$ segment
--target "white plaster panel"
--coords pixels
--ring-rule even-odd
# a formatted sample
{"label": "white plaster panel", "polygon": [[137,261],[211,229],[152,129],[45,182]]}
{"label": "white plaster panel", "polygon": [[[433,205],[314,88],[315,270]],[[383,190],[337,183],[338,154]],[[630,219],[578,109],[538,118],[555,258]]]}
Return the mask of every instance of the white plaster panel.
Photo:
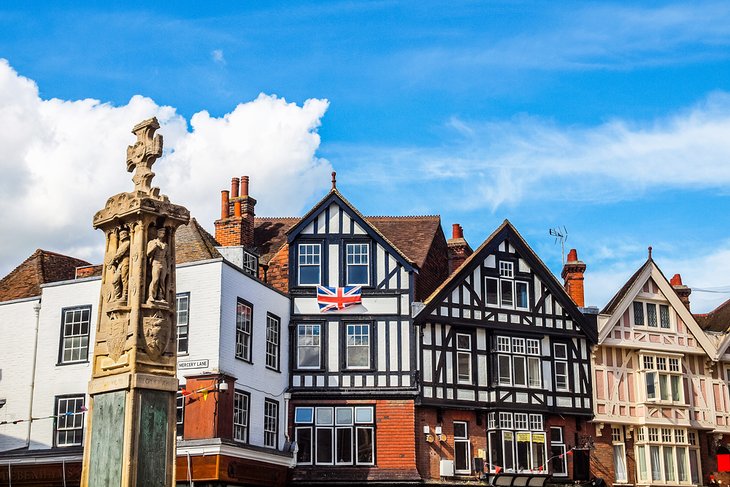
{"label": "white plaster panel", "polygon": [[385,321],[377,321],[378,331],[378,346],[377,367],[379,371],[386,371],[386,356],[387,352],[386,343],[386,334],[387,330]]}
{"label": "white plaster panel", "polygon": [[406,321],[402,321],[400,324],[401,348],[401,365],[400,370],[407,372],[411,370],[410,365],[410,342],[409,323]]}
{"label": "white plaster panel", "polygon": [[329,260],[328,265],[328,278],[329,286],[334,287],[339,286],[339,246],[336,244],[328,244],[328,256]]}
{"label": "white plaster panel", "polygon": [[340,207],[334,203],[329,206],[329,233],[342,233],[339,225],[339,217]]}
{"label": "white plaster panel", "polygon": [[328,371],[335,372],[339,370],[339,342],[338,338],[339,334],[339,329],[338,322],[332,321],[327,322],[327,327],[328,345],[327,350],[328,356],[327,363]]}
{"label": "white plaster panel", "polygon": [[[351,306],[345,309],[327,313],[329,315],[349,315],[353,314],[390,315],[397,314],[398,310],[398,296],[395,295],[391,296],[362,296],[362,305]],[[294,312],[297,314],[320,315],[320,311],[317,302],[316,297],[294,297]]]}

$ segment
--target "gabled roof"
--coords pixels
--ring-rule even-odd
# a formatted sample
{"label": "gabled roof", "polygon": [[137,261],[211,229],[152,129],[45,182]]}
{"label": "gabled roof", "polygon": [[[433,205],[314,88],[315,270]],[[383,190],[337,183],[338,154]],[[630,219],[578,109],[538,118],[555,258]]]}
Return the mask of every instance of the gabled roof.
{"label": "gabled roof", "polygon": [[41,285],[53,282],[74,279],[76,267],[91,265],[88,262],[61,254],[40,249],[37,249],[33,254],[0,281],[0,302],[37,296],[41,295]]}
{"label": "gabled roof", "polygon": [[694,314],[695,319],[704,331],[725,333],[730,332],[730,300],[727,300],[716,308],[708,313],[704,314]]}
{"label": "gabled roof", "polygon": [[626,310],[631,304],[649,278],[653,279],[659,289],[675,310],[700,345],[710,358],[716,359],[718,351],[681,300],[672,286],[650,256],[646,261],[632,276],[609,302],[601,312],[602,316],[611,314],[599,332],[599,343],[603,342]]}
{"label": "gabled roof", "polygon": [[267,263],[281,248],[288,240],[288,236],[295,232],[297,227],[303,227],[304,222],[314,216],[317,208],[328,202],[335,191],[340,200],[371,228],[409,263],[421,268],[425,262],[434,240],[438,234],[441,222],[439,215],[411,216],[375,216],[367,217],[359,213],[335,188],[303,217],[255,217],[254,244],[260,254],[261,263]]}
{"label": "gabled roof", "polygon": [[383,240],[383,242],[395,252],[396,258],[400,257],[405,265],[412,266],[416,263],[406,255],[375,227],[367,221],[364,217],[334,186],[327,195],[303,216],[301,220],[287,231],[288,242],[291,242],[295,236],[309,224],[317,215],[331,204],[335,203],[351,212],[350,216],[363,227],[370,227],[376,236]]}
{"label": "gabled roof", "polygon": [[496,251],[500,243],[507,239],[532,269],[536,272],[553,295],[561,300],[562,306],[580,326],[586,337],[595,342],[597,338],[597,332],[578,308],[557,279],[512,224],[507,219],[501,224],[424,302],[425,306],[415,318],[415,322],[422,321],[444,299],[470,274],[474,266],[485,260],[487,256]]}
{"label": "gabled roof", "polygon": [[175,235],[176,264],[220,258],[223,257],[215,247],[220,245],[211,234],[206,231],[197,221],[195,218],[191,218],[189,223],[178,228]]}

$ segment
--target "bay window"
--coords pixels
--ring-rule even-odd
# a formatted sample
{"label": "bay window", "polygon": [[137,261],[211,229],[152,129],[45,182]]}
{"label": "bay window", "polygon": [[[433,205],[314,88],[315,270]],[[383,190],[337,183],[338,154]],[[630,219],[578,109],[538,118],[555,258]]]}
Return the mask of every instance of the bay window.
{"label": "bay window", "polygon": [[355,465],[370,466],[374,465],[374,436],[375,425],[373,406],[360,406],[350,407],[331,406],[329,407],[296,407],[294,417],[295,429],[295,438],[298,444],[297,463],[301,465],[312,464],[322,465],[349,466]]}
{"label": "bay window", "polygon": [[637,432],[636,453],[639,482],[657,485],[668,484],[680,484],[688,485],[697,483],[699,479],[699,451],[696,445],[696,433],[680,428],[652,427],[641,427]]}
{"label": "bay window", "polygon": [[510,473],[530,472],[535,473],[547,473],[547,436],[543,428],[543,417],[539,414],[500,412],[498,413],[490,413],[488,423],[489,463],[491,472],[496,472],[496,466],[500,466],[505,472]]}
{"label": "bay window", "polygon": [[540,340],[514,337],[507,337],[497,336],[496,340],[497,364],[497,375],[496,380],[499,385],[522,387],[538,388],[542,386],[541,375]]}
{"label": "bay window", "polygon": [[654,402],[675,403],[684,403],[680,357],[673,357],[653,355],[642,355],[642,361],[646,386],[646,400]]}

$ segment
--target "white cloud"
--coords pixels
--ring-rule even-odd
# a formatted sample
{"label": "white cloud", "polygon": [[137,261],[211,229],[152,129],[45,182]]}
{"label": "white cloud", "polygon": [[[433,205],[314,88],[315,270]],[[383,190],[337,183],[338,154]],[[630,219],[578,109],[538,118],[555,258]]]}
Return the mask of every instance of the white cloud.
{"label": "white cloud", "polygon": [[211,117],[207,112],[196,113],[190,120],[192,131],[188,130],[186,120],[171,107],[158,105],[149,98],[134,95],[126,105],[116,106],[91,99],[72,101],[40,98],[36,84],[15,72],[6,60],[0,59],[0,144],[0,218],[3,223],[3,236],[0,240],[0,275],[4,275],[37,248],[58,251],[97,262],[101,260],[102,236],[91,228],[92,215],[103,207],[108,196],[132,189],[133,185],[125,167],[126,147],[135,140],[130,130],[139,121],[154,116],[159,119],[166,152],[153,168],[157,175],[153,182],[176,203],[186,206],[203,225],[210,229],[220,209],[220,190],[229,188],[231,176],[251,175],[251,195],[258,199],[257,214],[300,214],[305,204],[327,189],[331,167],[329,162],[315,156],[320,143],[317,130],[328,105],[327,100],[309,99],[301,107],[277,97],[261,94],[256,100],[238,105],[233,111],[220,118]]}
{"label": "white cloud", "polygon": [[730,183],[730,136],[730,93],[716,92],[694,107],[648,123],[635,123],[617,119],[592,127],[565,127],[541,118],[518,116],[506,121],[478,122],[451,119],[446,126],[442,145],[427,147],[338,147],[329,151],[351,161],[351,171],[363,174],[366,166],[369,177],[358,179],[359,184],[368,185],[380,180],[392,185],[397,178],[403,183],[414,179],[420,183],[465,184],[482,196],[465,202],[459,192],[445,191],[444,201],[448,207],[466,209],[489,208],[493,211],[504,205],[513,205],[529,200],[565,200],[602,203],[640,198],[650,190],[685,189],[713,189],[724,192]]}
{"label": "white cloud", "polygon": [[214,62],[221,64],[226,64],[226,62],[223,51],[219,49],[216,49],[211,52],[211,56]]}

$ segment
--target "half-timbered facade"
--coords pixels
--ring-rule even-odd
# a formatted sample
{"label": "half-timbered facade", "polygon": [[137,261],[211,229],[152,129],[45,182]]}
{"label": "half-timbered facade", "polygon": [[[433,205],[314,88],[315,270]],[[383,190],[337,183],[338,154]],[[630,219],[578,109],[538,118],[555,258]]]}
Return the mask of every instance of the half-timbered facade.
{"label": "half-timbered facade", "polygon": [[406,482],[420,480],[415,463],[415,402],[418,392],[417,338],[412,324],[411,303],[432,290],[448,273],[447,246],[438,217],[365,217],[333,186],[332,190],[303,217],[297,220],[256,218],[256,236],[266,235],[268,239],[257,241],[257,245],[269,259],[264,260],[269,277],[279,282],[282,275],[286,276],[291,302],[290,433],[298,448],[297,463],[292,479],[296,483],[314,483],[351,481]]}
{"label": "half-timbered facade", "polygon": [[425,302],[415,321],[419,331],[420,405],[418,415],[419,470],[424,478],[471,476],[477,473],[516,475],[543,475],[551,472],[555,477],[582,478],[588,473],[573,476],[572,463],[586,463],[584,447],[589,434],[586,423],[592,416],[592,395],[590,375],[590,350],[596,339],[595,325],[581,312],[556,279],[509,222],[505,221]]}
{"label": "half-timbered facade", "polygon": [[649,255],[648,259],[604,308],[599,316],[599,345],[593,354],[596,439],[596,452],[593,465],[595,473],[614,485],[703,485],[703,461],[716,433],[728,429],[728,395],[724,377],[716,365],[716,341],[701,329],[685,304]]}

